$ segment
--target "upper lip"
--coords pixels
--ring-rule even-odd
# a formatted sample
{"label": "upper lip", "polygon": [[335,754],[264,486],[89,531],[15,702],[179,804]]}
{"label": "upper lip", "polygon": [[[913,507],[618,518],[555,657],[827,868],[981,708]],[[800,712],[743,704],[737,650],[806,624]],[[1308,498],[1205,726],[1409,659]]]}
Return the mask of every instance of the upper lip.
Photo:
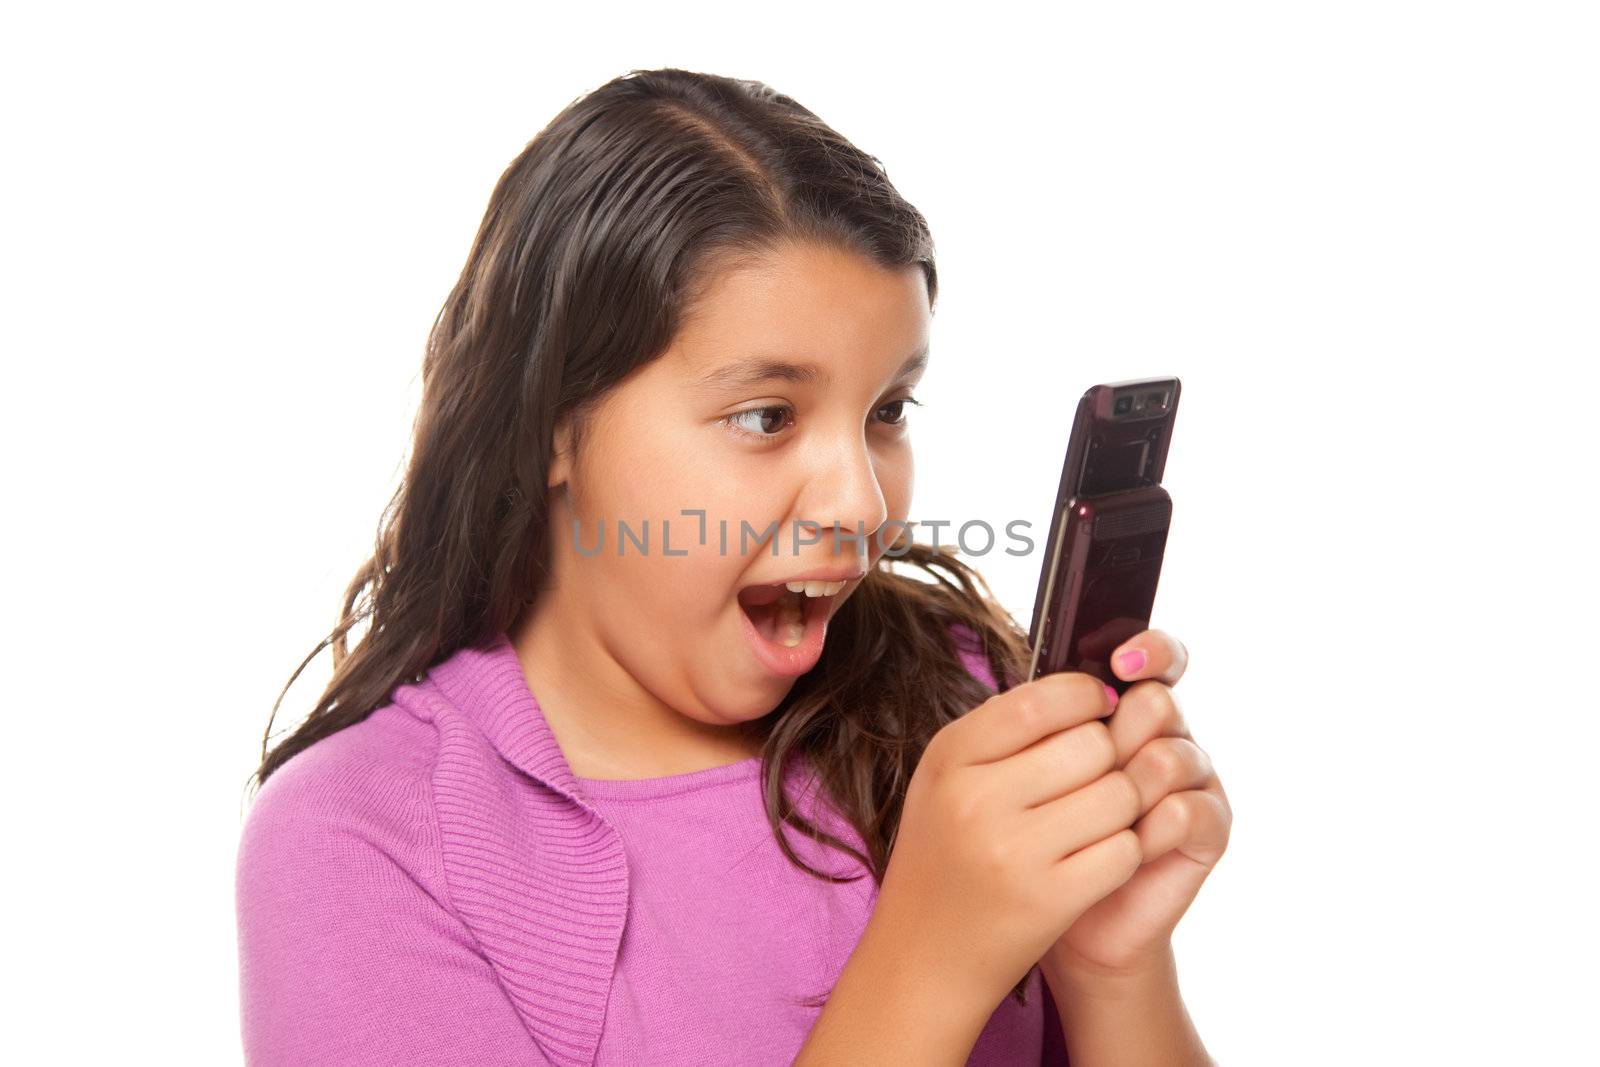
{"label": "upper lip", "polygon": [[818,568],[798,574],[776,579],[751,583],[753,585],[785,585],[792,582],[849,582],[864,577],[867,572],[866,568],[834,568]]}

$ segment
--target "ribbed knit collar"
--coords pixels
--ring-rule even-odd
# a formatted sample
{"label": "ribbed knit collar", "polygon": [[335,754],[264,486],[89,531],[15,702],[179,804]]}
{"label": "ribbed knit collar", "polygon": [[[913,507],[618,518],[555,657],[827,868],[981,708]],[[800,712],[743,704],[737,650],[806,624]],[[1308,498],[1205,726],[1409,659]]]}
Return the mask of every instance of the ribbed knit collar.
{"label": "ribbed knit collar", "polygon": [[586,803],[584,795],[530,688],[517,653],[507,634],[499,631],[483,646],[464,646],[428,672],[447,700],[476,721],[495,749],[518,769],[580,803]]}
{"label": "ribbed knit collar", "polygon": [[587,802],[535,700],[509,638],[503,632],[481,646],[462,647],[431,668],[425,681],[396,688],[393,699],[436,725],[440,744],[431,782],[445,877],[453,906],[491,964],[513,1005],[547,1060],[557,1067],[592,1067],[598,1049],[628,910],[629,879],[623,842],[613,826]]}
{"label": "ribbed knit collar", "polygon": [[[428,670],[425,681],[396,688],[393,698],[438,728],[439,748],[432,781],[443,867],[452,903],[498,975],[505,991],[546,1058],[557,1067],[592,1067],[597,1054],[629,904],[628,862],[620,834],[583,792],[540,709],[509,637],[502,632],[478,646],[464,646]],[[811,819],[849,840],[854,831],[813,805],[814,779],[802,772],[810,763],[797,758],[785,779],[796,783],[796,805]]]}

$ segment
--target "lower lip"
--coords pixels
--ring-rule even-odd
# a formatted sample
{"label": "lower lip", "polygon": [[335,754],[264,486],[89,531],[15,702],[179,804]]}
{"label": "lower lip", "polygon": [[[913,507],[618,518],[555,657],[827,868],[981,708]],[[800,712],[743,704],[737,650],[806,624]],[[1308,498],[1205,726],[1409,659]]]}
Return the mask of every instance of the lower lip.
{"label": "lower lip", "polygon": [[820,659],[826,633],[828,616],[835,597],[808,598],[805,602],[803,615],[804,633],[799,643],[792,648],[767,639],[757,629],[743,607],[734,604],[742,628],[757,659],[769,673],[783,677],[797,677],[811,670]]}

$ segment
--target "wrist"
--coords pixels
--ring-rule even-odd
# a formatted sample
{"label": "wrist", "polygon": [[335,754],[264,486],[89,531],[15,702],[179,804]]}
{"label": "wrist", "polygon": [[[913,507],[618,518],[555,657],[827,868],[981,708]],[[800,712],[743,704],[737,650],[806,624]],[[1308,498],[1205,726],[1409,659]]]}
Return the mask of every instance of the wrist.
{"label": "wrist", "polygon": [[798,1067],[830,1067],[834,1064],[898,1061],[952,1067],[965,1063],[999,999],[987,1004],[984,993],[972,990],[966,976],[928,948],[929,941],[893,921],[887,908],[870,918],[795,1062]]}
{"label": "wrist", "polygon": [[1182,1000],[1174,958],[1168,942],[1163,951],[1144,958],[1132,968],[1107,968],[1059,959],[1040,962],[1059,1016],[1070,1062],[1076,1067],[1104,1067],[1131,1063],[1169,1065],[1173,1067],[1214,1067]]}
{"label": "wrist", "polygon": [[1176,963],[1170,939],[1119,966],[1111,967],[1060,951],[1054,951],[1040,961],[1040,969],[1055,996],[1090,997],[1101,1000],[1131,999],[1146,995],[1153,989],[1165,988],[1176,981]]}

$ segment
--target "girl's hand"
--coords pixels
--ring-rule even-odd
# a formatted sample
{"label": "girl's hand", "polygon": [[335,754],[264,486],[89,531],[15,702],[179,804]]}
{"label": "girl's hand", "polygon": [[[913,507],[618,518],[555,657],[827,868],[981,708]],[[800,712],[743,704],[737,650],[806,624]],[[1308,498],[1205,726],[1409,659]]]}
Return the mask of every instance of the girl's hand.
{"label": "girl's hand", "polygon": [[1060,671],[1011,688],[941,728],[929,742],[910,780],[897,834],[873,913],[857,951],[867,962],[854,967],[872,975],[914,975],[919,984],[939,991],[943,1014],[971,1022],[974,1037],[1005,995],[1087,909],[1138,872],[1143,856],[1133,824],[1137,816],[1133,784],[1113,768],[1117,750],[1104,717],[1112,712],[1111,690],[1090,673]]}
{"label": "girl's hand", "polygon": [[[1187,652],[1181,642],[1159,630],[1146,630],[1124,643],[1110,659],[1116,675],[1126,681],[1138,680],[1123,693],[1108,723],[1116,751],[1116,767],[1137,785],[1140,817],[1133,824],[1144,858],[1135,875],[1080,915],[1040,961],[1042,970],[1089,981],[1135,974],[1164,960],[1173,930],[1227,846],[1232,820],[1231,808],[1208,756],[1194,741],[1170,690],[1187,668]],[[1123,664],[1122,653],[1143,651],[1144,663]]]}

